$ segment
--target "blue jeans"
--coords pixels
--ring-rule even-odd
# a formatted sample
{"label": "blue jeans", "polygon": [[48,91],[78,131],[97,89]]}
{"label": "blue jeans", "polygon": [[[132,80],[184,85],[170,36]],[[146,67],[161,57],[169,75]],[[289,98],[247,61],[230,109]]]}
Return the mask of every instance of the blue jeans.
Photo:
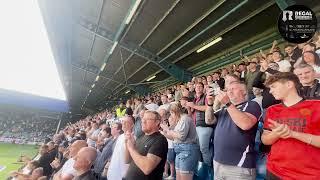
{"label": "blue jeans", "polygon": [[197,126],[199,127],[196,127],[197,134],[198,134],[200,149],[202,156],[204,164],[205,162],[208,166],[212,166],[212,153],[209,148],[209,144],[211,135],[213,130],[213,128],[209,127],[203,127]]}
{"label": "blue jeans", "polygon": [[176,154],[175,160],[175,164],[176,170],[182,172],[180,173],[185,173],[192,174],[195,172],[199,158],[199,145],[197,144],[188,144],[178,143],[174,143],[174,150]]}

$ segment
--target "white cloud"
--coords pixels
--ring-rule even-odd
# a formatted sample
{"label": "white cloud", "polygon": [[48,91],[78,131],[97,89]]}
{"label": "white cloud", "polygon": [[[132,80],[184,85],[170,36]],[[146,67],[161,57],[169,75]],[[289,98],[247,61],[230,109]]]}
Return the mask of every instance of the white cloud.
{"label": "white cloud", "polygon": [[51,49],[46,31],[40,11],[37,0],[8,0],[6,1],[0,1],[0,21],[1,25],[0,36],[0,88],[22,92],[47,97],[64,100],[66,100],[66,98],[63,87],[60,80]]}

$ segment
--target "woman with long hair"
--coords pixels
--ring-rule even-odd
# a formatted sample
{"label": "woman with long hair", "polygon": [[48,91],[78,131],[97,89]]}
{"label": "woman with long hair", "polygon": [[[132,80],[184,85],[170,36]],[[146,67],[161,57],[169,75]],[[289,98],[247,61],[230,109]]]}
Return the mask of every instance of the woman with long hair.
{"label": "woman with long hair", "polygon": [[173,130],[169,129],[169,127],[163,124],[161,126],[163,134],[169,139],[173,140],[174,144],[174,151],[176,155],[175,161],[176,175],[176,180],[192,180],[194,173],[196,169],[200,154],[200,150],[196,128],[191,117],[184,113],[182,107],[179,103],[172,103],[169,108],[170,112],[170,120],[176,122],[176,124]]}

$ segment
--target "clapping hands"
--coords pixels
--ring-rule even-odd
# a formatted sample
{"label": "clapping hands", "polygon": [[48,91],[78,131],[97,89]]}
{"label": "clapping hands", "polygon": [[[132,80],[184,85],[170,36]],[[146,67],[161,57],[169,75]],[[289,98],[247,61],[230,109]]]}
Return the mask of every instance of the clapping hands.
{"label": "clapping hands", "polygon": [[293,132],[289,127],[288,125],[279,123],[270,119],[267,121],[270,122],[270,127],[272,131],[272,133],[274,133],[280,138],[286,139],[292,137],[292,132]]}

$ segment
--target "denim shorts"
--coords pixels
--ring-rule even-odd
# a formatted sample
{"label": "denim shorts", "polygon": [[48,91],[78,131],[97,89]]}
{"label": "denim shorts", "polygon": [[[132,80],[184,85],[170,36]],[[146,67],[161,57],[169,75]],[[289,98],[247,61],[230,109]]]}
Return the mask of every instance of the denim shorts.
{"label": "denim shorts", "polygon": [[167,156],[167,160],[169,163],[173,163],[175,160],[175,153],[173,148],[169,148],[168,151]]}
{"label": "denim shorts", "polygon": [[199,160],[200,154],[200,149],[198,144],[188,144],[178,143],[174,143],[174,151],[176,155],[175,160],[175,166],[178,171],[180,171],[180,173],[194,173],[196,169]]}

